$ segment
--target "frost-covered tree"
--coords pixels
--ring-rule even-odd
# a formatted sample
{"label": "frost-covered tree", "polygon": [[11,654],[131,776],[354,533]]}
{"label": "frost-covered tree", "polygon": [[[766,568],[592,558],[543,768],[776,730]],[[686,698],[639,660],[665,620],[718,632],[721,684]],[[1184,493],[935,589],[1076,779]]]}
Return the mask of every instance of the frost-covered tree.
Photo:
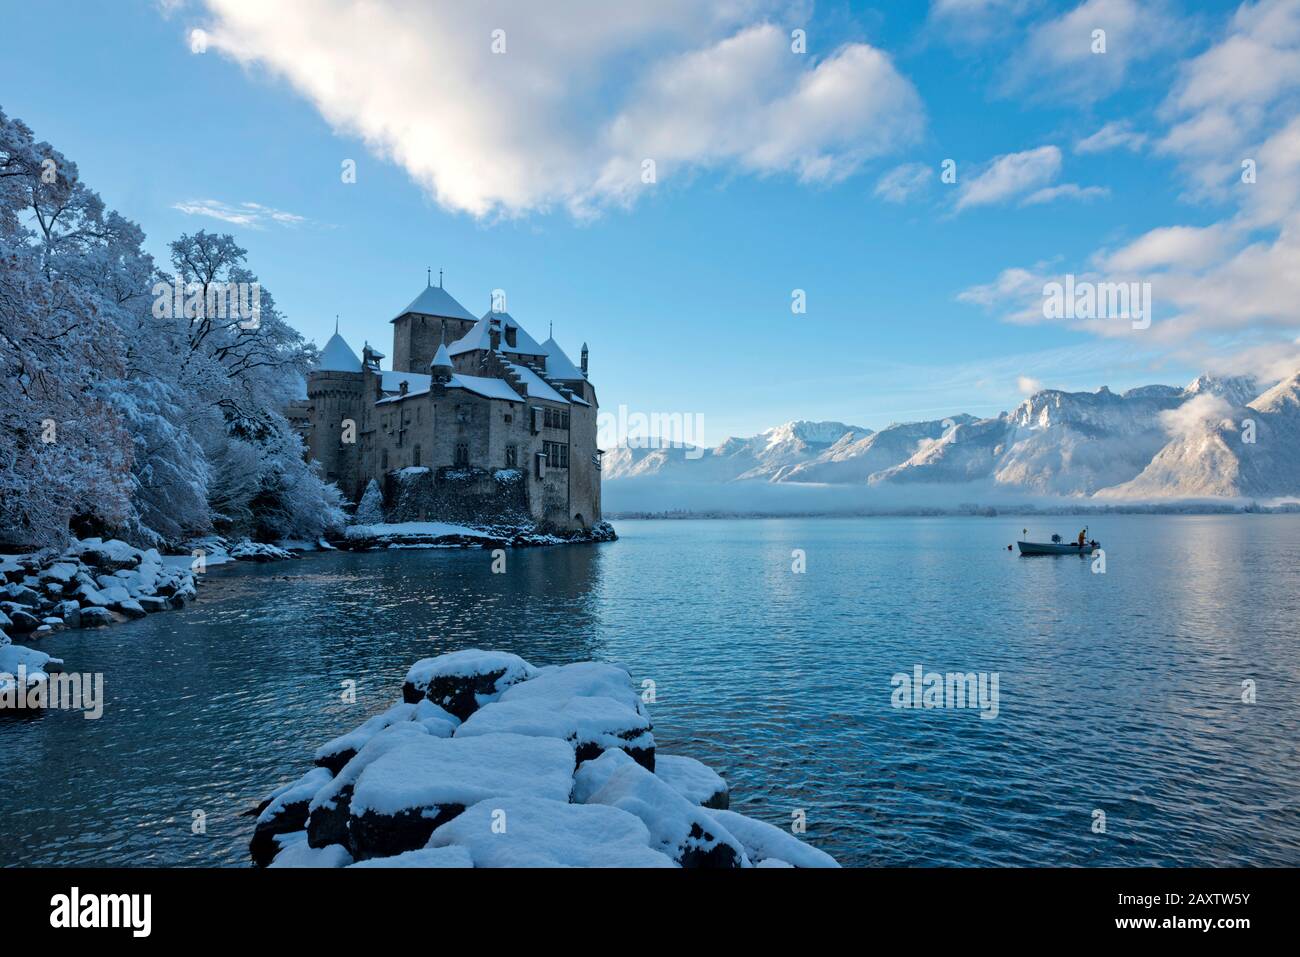
{"label": "frost-covered tree", "polygon": [[110,530],[149,545],[173,542],[214,527],[269,537],[313,537],[345,521],[337,488],[323,481],[279,410],[295,397],[315,352],[285,320],[246,263],[246,252],[229,236],[197,232],[170,244],[171,274],[161,273],[143,250],[144,234],[80,182],[76,165],[0,110],[0,432],[0,535],[19,544],[55,544],[70,529]]}
{"label": "frost-covered tree", "polygon": [[359,525],[369,525],[380,524],[384,522],[382,491],[377,481],[372,478],[367,485],[353,516],[353,523]]}

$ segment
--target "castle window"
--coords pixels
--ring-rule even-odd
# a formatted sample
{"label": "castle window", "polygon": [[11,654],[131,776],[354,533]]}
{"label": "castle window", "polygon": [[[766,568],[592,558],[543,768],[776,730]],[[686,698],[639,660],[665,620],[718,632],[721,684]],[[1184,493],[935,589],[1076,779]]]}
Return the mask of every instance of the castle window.
{"label": "castle window", "polygon": [[457,406],[456,412],[457,416],[457,422],[460,424],[465,424],[469,422],[469,410],[464,406]]}
{"label": "castle window", "polygon": [[547,461],[548,466],[554,468],[567,468],[569,463],[568,460],[568,445],[563,443],[544,442],[543,446]]}
{"label": "castle window", "polygon": [[387,471],[389,467],[389,453],[387,449],[384,449],[382,453],[382,470]]}
{"label": "castle window", "polygon": [[468,445],[464,443],[460,443],[456,445],[455,454],[455,466],[461,468],[468,467],[469,463],[469,454]]}
{"label": "castle window", "polygon": [[509,424],[513,422],[513,418],[512,413],[506,412],[503,417],[505,423]]}
{"label": "castle window", "polygon": [[505,468],[515,468],[517,465],[517,447],[513,444],[508,444],[505,449]]}
{"label": "castle window", "polygon": [[419,444],[413,445],[412,454],[412,465],[417,467],[421,465],[421,448]]}
{"label": "castle window", "polygon": [[513,348],[517,346],[517,331],[515,327],[506,324],[505,333],[506,346]]}

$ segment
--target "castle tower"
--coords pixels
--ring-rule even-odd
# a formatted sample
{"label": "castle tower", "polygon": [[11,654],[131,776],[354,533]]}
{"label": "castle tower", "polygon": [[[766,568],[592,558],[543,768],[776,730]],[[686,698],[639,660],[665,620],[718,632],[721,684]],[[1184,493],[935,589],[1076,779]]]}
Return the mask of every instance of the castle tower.
{"label": "castle tower", "polygon": [[393,371],[424,373],[429,367],[439,342],[454,342],[466,334],[474,325],[475,319],[458,301],[443,289],[441,273],[440,282],[436,287],[431,284],[431,276],[427,278],[428,286],[397,316],[391,320],[394,325]]}
{"label": "castle tower", "polygon": [[338,328],[321,352],[319,367],[308,375],[307,391],[310,408],[308,442],[310,456],[321,464],[326,479],[335,482],[347,497],[355,500],[360,492],[359,445],[361,422],[365,399],[363,385],[362,363],[338,332]]}

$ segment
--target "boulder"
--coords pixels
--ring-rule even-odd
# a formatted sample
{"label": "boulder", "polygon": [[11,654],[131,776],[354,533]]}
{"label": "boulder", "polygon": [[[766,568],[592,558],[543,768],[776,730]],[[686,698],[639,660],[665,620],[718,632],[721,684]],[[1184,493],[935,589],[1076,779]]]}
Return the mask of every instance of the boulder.
{"label": "boulder", "polygon": [[389,751],[416,737],[427,735],[428,731],[420,723],[404,722],[387,727],[372,737],[329,783],[318,791],[310,803],[307,830],[308,840],[312,847],[323,847],[336,842],[350,847],[349,828],[350,805],[355,783],[368,765]]}
{"label": "boulder", "polygon": [[345,847],[335,844],[320,848],[313,848],[307,843],[305,832],[299,831],[276,836],[276,843],[281,849],[270,863],[268,868],[333,868],[346,867],[352,863],[352,857]]}
{"label": "boulder", "polygon": [[660,754],[656,756],[655,774],[671,787],[692,803],[713,809],[726,809],[729,804],[729,789],[724,779],[701,762],[690,757]]}
{"label": "boulder", "polygon": [[105,626],[112,624],[116,620],[108,609],[100,606],[92,605],[83,607],[80,611],[80,627],[84,628]]}
{"label": "boulder", "polygon": [[140,618],[144,617],[148,614],[138,601],[129,598],[115,603],[113,607],[128,617],[133,618]]}
{"label": "boulder", "polygon": [[380,714],[373,716],[356,729],[329,742],[317,749],[314,756],[315,765],[330,769],[331,774],[337,775],[371,738],[386,728],[399,722],[410,721],[416,709],[415,704],[401,703]]}
{"label": "boulder", "polygon": [[801,841],[788,831],[728,810],[708,811],[716,821],[741,842],[749,859],[760,867],[765,861],[774,860],[778,863],[766,866],[790,866],[798,868],[835,868],[840,866],[830,855]]}
{"label": "boulder", "polygon": [[[588,797],[587,804],[603,804],[619,808],[640,818],[651,834],[651,846],[685,868],[730,868],[750,866],[742,844],[711,816],[711,812],[693,804],[655,775],[634,762],[621,763],[603,784]],[[609,751],[598,761],[617,761]]]}
{"label": "boulder", "polygon": [[560,696],[537,696],[524,700],[503,700],[488,704],[471,715],[456,732],[457,738],[504,732],[563,739],[574,746],[578,764],[596,758],[609,749],[620,749],[651,770],[655,765],[655,748],[649,717],[610,697]]}
{"label": "boulder", "polygon": [[536,670],[519,656],[504,652],[493,652],[471,649],[420,660],[408,671],[403,688],[403,699],[411,704],[427,698],[462,721],[482,705],[497,699],[511,687],[535,674]]}
{"label": "boulder", "polygon": [[269,803],[258,816],[254,833],[249,846],[252,857],[257,866],[266,866],[274,859],[280,849],[278,842],[274,840],[277,836],[305,829],[310,801],[319,790],[331,781],[331,774],[324,768],[315,768],[300,778],[276,790],[272,795]]}
{"label": "boulder", "polygon": [[66,600],[58,603],[54,609],[54,614],[62,619],[66,627],[73,628],[80,627],[81,612],[79,603],[74,600]]}
{"label": "boulder", "polygon": [[95,584],[83,583],[74,591],[74,596],[83,610],[89,607],[105,607],[110,604],[109,598],[102,593]]}
{"label": "boulder", "polygon": [[483,799],[516,796],[536,797],[568,802],[575,760],[573,748],[563,741],[512,734],[495,734],[465,738],[418,737],[383,755],[362,770],[351,799],[349,827],[352,851],[357,859],[392,855],[422,847],[436,828]]}
{"label": "boulder", "polygon": [[16,633],[23,634],[35,632],[41,625],[41,620],[34,615],[26,611],[16,609],[12,609],[9,616],[11,620],[10,630]]}
{"label": "boulder", "polygon": [[1,592],[7,596],[8,600],[19,605],[30,607],[40,607],[43,602],[42,596],[31,588],[24,584],[10,583]]}
{"label": "boulder", "polygon": [[167,600],[163,598],[155,596],[141,595],[136,600],[139,605],[148,613],[154,613],[166,610],[168,606]]}
{"label": "boulder", "polygon": [[124,542],[114,539],[104,542],[94,539],[87,539],[81,543],[83,548],[79,556],[83,564],[97,568],[102,572],[109,573],[122,569],[135,568],[141,561],[141,552]]}
{"label": "boulder", "polygon": [[665,855],[651,848],[651,834],[639,818],[620,809],[602,805],[583,805],[536,797],[510,796],[489,798],[470,807],[454,819],[435,830],[428,842],[428,848],[461,847],[467,851],[475,867],[581,867],[668,868],[674,865]]}

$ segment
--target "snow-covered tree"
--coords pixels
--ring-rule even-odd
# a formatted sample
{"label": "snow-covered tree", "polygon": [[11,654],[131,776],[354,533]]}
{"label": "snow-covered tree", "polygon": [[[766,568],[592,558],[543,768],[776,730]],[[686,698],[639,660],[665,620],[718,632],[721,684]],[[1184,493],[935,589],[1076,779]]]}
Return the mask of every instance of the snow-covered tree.
{"label": "snow-covered tree", "polygon": [[367,485],[353,516],[353,523],[359,525],[369,525],[380,524],[384,522],[382,491],[377,481],[372,478]]}

